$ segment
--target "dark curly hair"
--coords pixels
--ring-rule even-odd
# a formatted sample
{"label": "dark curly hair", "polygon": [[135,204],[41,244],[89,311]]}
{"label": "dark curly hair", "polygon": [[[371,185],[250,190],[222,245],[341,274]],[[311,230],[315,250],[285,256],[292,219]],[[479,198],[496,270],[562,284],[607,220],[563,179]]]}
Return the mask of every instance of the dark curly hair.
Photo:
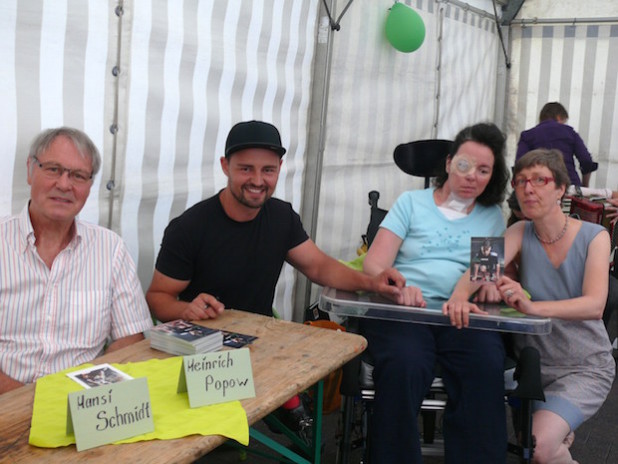
{"label": "dark curly hair", "polygon": [[[509,180],[509,171],[507,167],[504,152],[506,139],[503,134],[495,124],[491,123],[479,123],[463,129],[458,133],[453,144],[452,151],[446,159],[452,158],[457,152],[460,146],[466,142],[471,141],[487,146],[492,152],[494,156],[494,164],[491,179],[483,192],[475,200],[480,204],[486,206],[501,204],[504,200],[507,184]],[[434,184],[437,188],[441,188],[445,183],[448,178],[448,174],[445,169],[434,180]]]}

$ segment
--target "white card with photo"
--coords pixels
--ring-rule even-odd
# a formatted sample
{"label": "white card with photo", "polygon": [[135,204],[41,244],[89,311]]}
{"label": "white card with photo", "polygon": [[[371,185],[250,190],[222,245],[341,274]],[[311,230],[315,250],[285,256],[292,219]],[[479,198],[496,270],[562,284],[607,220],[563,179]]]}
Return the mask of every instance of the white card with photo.
{"label": "white card with photo", "polygon": [[109,364],[101,364],[68,373],[67,376],[84,387],[89,388],[120,382],[133,379],[132,377]]}

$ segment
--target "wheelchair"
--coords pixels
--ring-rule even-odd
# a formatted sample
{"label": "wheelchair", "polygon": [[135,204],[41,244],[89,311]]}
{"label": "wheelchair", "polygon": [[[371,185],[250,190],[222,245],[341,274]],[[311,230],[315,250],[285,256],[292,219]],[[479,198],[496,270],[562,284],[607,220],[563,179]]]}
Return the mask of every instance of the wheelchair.
{"label": "wheelchair", "polygon": [[[337,458],[339,464],[349,464],[353,449],[362,448],[362,462],[367,463],[371,444],[368,432],[372,414],[375,392],[372,376],[373,366],[368,351],[344,365],[340,390],[342,396],[339,443]],[[531,462],[534,446],[534,438],[532,434],[532,404],[534,400],[545,400],[540,381],[540,365],[539,354],[536,349],[529,347],[521,351],[518,361],[508,356],[505,362],[505,404],[511,406],[512,417],[517,443],[508,442],[508,451],[519,456],[522,462]],[[395,149],[394,158],[398,167],[408,174],[425,177],[425,188],[429,187],[429,178],[438,174],[439,170],[444,168],[444,162],[450,150],[451,142],[443,140],[424,140],[401,145]],[[447,397],[437,364],[434,380],[421,406],[420,417],[423,431],[421,443],[423,455],[443,455],[442,444],[435,440],[439,413],[446,407]],[[370,246],[387,211],[378,207],[379,191],[369,191],[370,219],[366,234],[363,238],[365,250]],[[345,323],[347,332],[358,332],[358,319],[349,317]]]}

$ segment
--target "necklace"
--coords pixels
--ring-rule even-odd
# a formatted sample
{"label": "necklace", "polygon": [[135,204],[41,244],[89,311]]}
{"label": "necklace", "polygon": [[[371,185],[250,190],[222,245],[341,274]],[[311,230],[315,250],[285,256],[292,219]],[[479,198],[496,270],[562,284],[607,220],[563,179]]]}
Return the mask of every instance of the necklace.
{"label": "necklace", "polygon": [[537,232],[533,224],[533,227],[534,233],[537,238],[541,243],[545,244],[550,245],[557,242],[558,241],[565,235],[568,225],[568,216],[565,215],[565,221],[564,226],[562,230],[555,238],[548,240],[541,238]]}

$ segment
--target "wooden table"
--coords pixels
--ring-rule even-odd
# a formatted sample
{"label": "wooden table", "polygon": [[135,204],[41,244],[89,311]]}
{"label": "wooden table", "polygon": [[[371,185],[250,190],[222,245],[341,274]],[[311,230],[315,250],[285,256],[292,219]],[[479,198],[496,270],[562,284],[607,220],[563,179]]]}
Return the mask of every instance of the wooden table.
{"label": "wooden table", "polygon": [[[257,340],[249,345],[256,392],[256,397],[241,401],[250,425],[261,419],[296,394],[308,388],[362,352],[367,346],[366,340],[358,335],[307,326],[240,311],[228,310],[216,320],[203,321],[203,325],[210,327],[257,336]],[[108,463],[191,463],[227,440],[221,436],[206,436],[194,435],[174,440],[157,440],[118,445],[108,445],[84,451],[78,453],[74,445],[60,448],[38,448],[28,444],[34,393],[34,383],[0,395],[0,462],[30,463],[39,462],[68,464],[86,461]],[[165,358],[171,356],[166,353],[151,349],[147,339],[138,343],[96,359],[94,363],[108,362],[119,363],[142,361],[154,358]]]}

